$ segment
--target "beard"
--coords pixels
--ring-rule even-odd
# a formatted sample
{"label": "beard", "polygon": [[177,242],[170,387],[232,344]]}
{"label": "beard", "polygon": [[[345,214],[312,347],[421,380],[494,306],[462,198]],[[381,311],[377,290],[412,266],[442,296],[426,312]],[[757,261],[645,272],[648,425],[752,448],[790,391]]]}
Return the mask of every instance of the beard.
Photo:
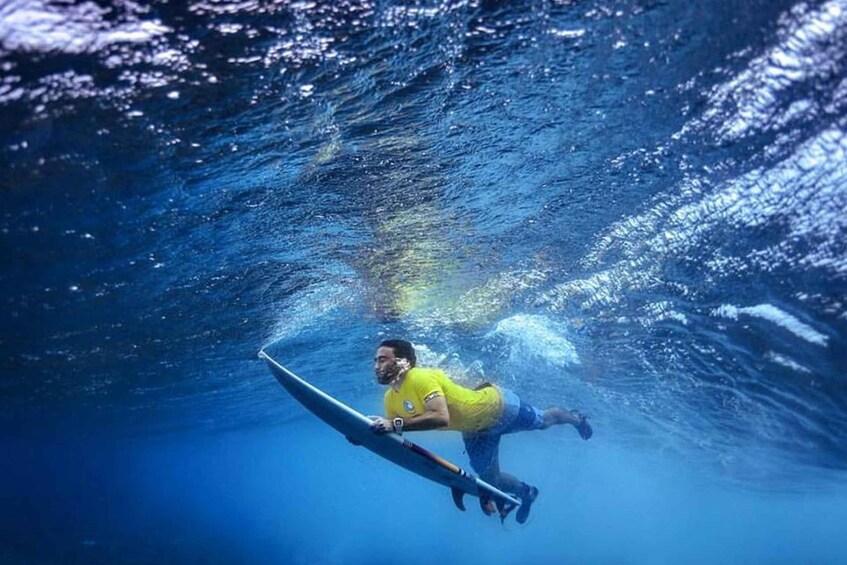
{"label": "beard", "polygon": [[389,385],[399,376],[400,370],[396,363],[391,365],[380,371],[375,371],[375,373],[378,383],[382,385]]}

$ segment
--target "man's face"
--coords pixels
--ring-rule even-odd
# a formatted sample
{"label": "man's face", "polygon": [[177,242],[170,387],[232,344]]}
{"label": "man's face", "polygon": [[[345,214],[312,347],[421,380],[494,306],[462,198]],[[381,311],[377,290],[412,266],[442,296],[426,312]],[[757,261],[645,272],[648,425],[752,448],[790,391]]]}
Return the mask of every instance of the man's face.
{"label": "man's face", "polygon": [[403,367],[403,363],[398,363],[398,359],[395,355],[393,350],[389,347],[379,347],[376,353],[374,361],[374,370],[378,382],[384,385],[391,384],[400,374]]}

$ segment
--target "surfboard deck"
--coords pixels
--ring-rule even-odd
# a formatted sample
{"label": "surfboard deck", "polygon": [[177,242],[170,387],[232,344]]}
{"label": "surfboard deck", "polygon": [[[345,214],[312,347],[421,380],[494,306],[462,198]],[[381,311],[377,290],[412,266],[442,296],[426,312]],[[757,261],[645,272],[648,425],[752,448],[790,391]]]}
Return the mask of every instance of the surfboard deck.
{"label": "surfboard deck", "polygon": [[326,393],[295,374],[272,358],[265,351],[259,351],[259,357],[265,360],[279,383],[302,405],[326,423],[341,433],[354,445],[359,445],[388,460],[414,473],[451,489],[454,501],[459,508],[465,510],[460,498],[464,494],[479,497],[489,498],[493,501],[515,506],[520,506],[520,500],[510,494],[500,490],[456,465],[395,433],[377,435],[371,429],[372,420]]}

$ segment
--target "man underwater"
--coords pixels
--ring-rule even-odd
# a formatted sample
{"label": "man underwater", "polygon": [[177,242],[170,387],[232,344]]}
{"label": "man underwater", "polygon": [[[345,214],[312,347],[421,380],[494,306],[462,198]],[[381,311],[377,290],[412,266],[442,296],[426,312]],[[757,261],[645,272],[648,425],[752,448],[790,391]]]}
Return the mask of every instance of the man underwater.
{"label": "man underwater", "polygon": [[[586,416],[578,412],[552,407],[542,411],[522,400],[513,392],[505,388],[486,383],[474,390],[463,387],[453,382],[443,371],[416,367],[416,355],[413,345],[406,340],[388,339],[379,344],[374,361],[374,369],[378,383],[389,387],[384,396],[385,417],[372,416],[374,433],[383,433],[445,429],[461,432],[471,466],[483,480],[502,490],[516,495],[522,501],[515,518],[521,524],[526,522],[532,505],[538,494],[538,489],[520,481],[515,476],[499,471],[499,444],[502,435],[522,431],[544,429],[561,424],[572,424],[584,440],[588,440],[593,433]],[[496,510],[490,501],[481,501],[483,510],[489,516]],[[501,519],[510,511],[500,507]]]}

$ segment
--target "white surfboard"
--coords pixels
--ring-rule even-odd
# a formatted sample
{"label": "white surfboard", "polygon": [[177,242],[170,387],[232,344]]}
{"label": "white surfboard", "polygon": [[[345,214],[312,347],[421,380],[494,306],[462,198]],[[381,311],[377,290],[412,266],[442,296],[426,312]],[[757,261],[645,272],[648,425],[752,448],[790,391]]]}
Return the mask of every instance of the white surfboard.
{"label": "white surfboard", "polygon": [[459,509],[464,510],[463,498],[465,494],[491,500],[501,506],[512,509],[520,505],[520,500],[513,496],[500,490],[454,464],[395,433],[376,435],[371,428],[372,422],[369,418],[339,401],[296,375],[273,359],[265,351],[259,351],[259,357],[265,360],[278,381],[296,400],[326,423],[340,432],[353,444],[362,446],[384,458],[423,477],[450,488],[455,504]]}

